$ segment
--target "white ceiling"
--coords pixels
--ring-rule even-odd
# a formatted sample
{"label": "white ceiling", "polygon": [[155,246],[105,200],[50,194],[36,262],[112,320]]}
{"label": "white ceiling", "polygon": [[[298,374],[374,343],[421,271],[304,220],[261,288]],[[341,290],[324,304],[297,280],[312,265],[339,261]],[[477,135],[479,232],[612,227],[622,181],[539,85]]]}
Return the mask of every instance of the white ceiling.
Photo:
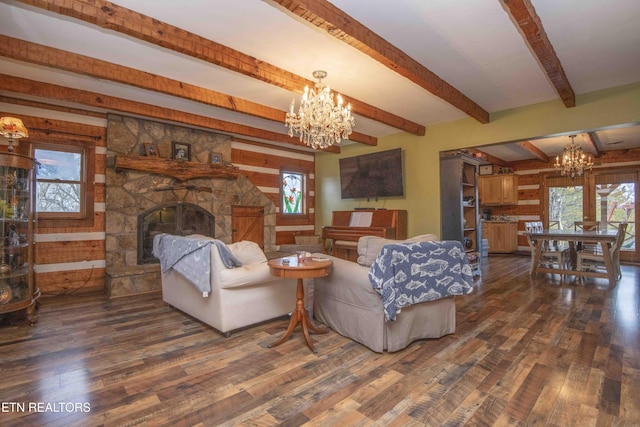
{"label": "white ceiling", "polygon": [[[499,0],[331,0],[333,4],[455,87],[489,113],[560,98]],[[116,4],[204,37],[311,80],[313,70],[322,69],[328,72],[327,85],[345,95],[425,126],[461,119],[465,114],[366,55],[297,17],[270,0],[183,0],[115,0]],[[0,34],[96,58],[213,90],[285,111],[293,97],[298,101],[300,95],[185,55],[112,31],[11,0],[0,0]],[[562,65],[576,95],[640,81],[640,0],[531,0]],[[0,57],[1,73],[114,96],[243,124],[280,133],[288,132],[283,124],[113,82]],[[602,149],[622,148],[623,144],[607,144],[618,141],[640,146],[640,126],[631,131],[622,129],[596,134]],[[356,115],[356,132],[379,137],[397,133],[399,129]],[[555,142],[530,140],[551,156],[556,156],[569,139],[565,136]],[[507,147],[487,147],[509,162],[524,156]],[[2,88],[1,94],[25,99]]]}

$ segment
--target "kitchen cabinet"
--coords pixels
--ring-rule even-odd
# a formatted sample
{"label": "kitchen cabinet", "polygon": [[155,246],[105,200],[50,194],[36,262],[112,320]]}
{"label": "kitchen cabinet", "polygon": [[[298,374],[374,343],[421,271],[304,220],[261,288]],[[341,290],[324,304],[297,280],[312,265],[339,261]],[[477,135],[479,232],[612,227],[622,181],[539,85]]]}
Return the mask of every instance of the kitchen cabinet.
{"label": "kitchen cabinet", "polygon": [[489,221],[482,224],[482,234],[484,239],[487,239],[489,247],[489,253],[514,253],[517,249],[517,222],[493,222]]}
{"label": "kitchen cabinet", "polygon": [[481,205],[486,206],[515,205],[518,201],[518,179],[517,175],[511,174],[500,174],[498,175],[481,176],[478,178],[479,196]]}

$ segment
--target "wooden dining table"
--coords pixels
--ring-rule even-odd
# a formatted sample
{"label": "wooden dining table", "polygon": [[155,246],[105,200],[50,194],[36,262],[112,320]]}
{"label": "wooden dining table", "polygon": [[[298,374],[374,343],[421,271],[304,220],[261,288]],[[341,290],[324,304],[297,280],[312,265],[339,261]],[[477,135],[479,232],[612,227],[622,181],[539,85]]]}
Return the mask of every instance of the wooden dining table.
{"label": "wooden dining table", "polygon": [[[535,251],[532,257],[532,261],[530,274],[535,276],[538,273],[548,273],[589,277],[608,278],[610,286],[616,282],[616,272],[611,254],[611,248],[616,238],[617,231],[613,230],[593,231],[595,230],[552,230],[544,229],[529,233],[529,237],[535,244]],[[606,272],[588,271],[579,271],[575,269],[576,251],[577,242],[582,242],[599,244],[603,255],[604,263]],[[544,241],[566,241],[569,243],[570,255],[572,263],[572,269],[560,268],[555,268],[540,266],[540,262]]]}

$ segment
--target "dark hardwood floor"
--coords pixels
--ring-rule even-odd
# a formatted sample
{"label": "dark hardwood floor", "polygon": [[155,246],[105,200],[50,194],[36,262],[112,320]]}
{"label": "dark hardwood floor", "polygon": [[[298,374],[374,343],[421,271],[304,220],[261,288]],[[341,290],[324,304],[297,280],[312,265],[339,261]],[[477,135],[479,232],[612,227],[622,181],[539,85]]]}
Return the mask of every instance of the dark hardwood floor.
{"label": "dark hardwood floor", "polygon": [[420,341],[397,353],[378,354],[333,332],[313,337],[318,354],[309,352],[298,330],[287,342],[276,348],[266,347],[283,333],[288,323],[284,318],[246,329],[228,338],[164,304],[158,294],[110,300],[100,294],[41,298],[38,323],[30,328],[22,319],[3,316],[0,331],[0,426],[136,426],[298,425],[431,426],[640,426],[640,268],[623,266],[623,279],[611,288],[601,279],[567,280],[541,275],[533,281],[528,275],[529,257],[490,257],[474,294],[457,298],[457,333],[437,340]]}

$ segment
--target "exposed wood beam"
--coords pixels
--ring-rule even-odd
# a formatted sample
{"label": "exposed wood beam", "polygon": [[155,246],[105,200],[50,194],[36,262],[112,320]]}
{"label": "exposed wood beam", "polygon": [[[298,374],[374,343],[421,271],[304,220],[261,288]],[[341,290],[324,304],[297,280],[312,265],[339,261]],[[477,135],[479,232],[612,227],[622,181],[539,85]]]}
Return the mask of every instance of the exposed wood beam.
{"label": "exposed wood beam", "polygon": [[600,150],[598,148],[597,140],[597,136],[595,132],[588,132],[584,134],[583,135],[583,139],[586,144],[591,152],[593,153],[593,157],[596,158],[600,158],[602,154]]}
{"label": "exposed wood beam", "polygon": [[106,120],[107,114],[105,113],[92,111],[84,109],[74,108],[41,102],[10,97],[0,95],[0,102],[11,103],[9,104],[19,105],[48,110],[57,111],[79,115],[94,117]]}
{"label": "exposed wood beam", "polygon": [[187,99],[205,104],[259,117],[274,121],[284,122],[286,113],[282,111],[238,98],[139,70],[82,55],[5,36],[0,34],[0,56],[62,70],[69,71],[92,77],[108,80]]}
{"label": "exposed wood beam", "polygon": [[[82,90],[74,89],[12,76],[0,74],[0,90],[36,96],[95,107],[143,117],[147,117],[191,125],[227,133],[236,134],[272,141],[276,141],[307,148],[307,146],[296,138],[292,138],[287,135],[242,125],[153,105]],[[323,151],[337,153],[341,152],[339,146],[331,146]]]}
{"label": "exposed wood beam", "polygon": [[[131,10],[103,0],[17,0],[23,3],[81,20],[94,25],[130,36],[213,64],[297,93],[302,93],[305,85],[312,87],[316,82],[299,76],[228,47]],[[417,135],[424,135],[426,130],[423,126],[360,101],[343,93],[342,95],[351,103],[353,113]]]}
{"label": "exposed wood beam", "polygon": [[490,114],[458,90],[378,35],[344,12],[325,0],[270,0],[279,4],[294,14],[371,57],[396,72],[482,123],[490,122]]}
{"label": "exposed wood beam", "polygon": [[575,95],[558,57],[547,35],[540,19],[535,10],[530,0],[501,0],[506,7],[506,10],[512,19],[517,25],[530,48],[534,53],[567,108],[575,107]]}
{"label": "exposed wood beam", "polygon": [[[274,147],[273,145],[258,141],[245,139],[236,137],[232,137],[232,141],[235,142],[253,145],[273,149]],[[294,147],[285,147],[279,146],[276,148],[280,151],[287,151],[293,153],[313,154],[306,151],[300,150]]]}
{"label": "exposed wood beam", "polygon": [[545,153],[530,142],[528,141],[522,141],[517,143],[518,146],[530,153],[534,156],[539,160],[545,162],[549,162],[549,158]]}
{"label": "exposed wood beam", "polygon": [[[142,71],[81,55],[5,36],[0,35],[0,55],[17,60],[74,72],[89,76],[112,81],[178,97],[212,106],[221,108],[262,118],[284,124],[286,112],[239,98]],[[349,140],[375,146],[377,142],[377,138],[353,131]]]}

